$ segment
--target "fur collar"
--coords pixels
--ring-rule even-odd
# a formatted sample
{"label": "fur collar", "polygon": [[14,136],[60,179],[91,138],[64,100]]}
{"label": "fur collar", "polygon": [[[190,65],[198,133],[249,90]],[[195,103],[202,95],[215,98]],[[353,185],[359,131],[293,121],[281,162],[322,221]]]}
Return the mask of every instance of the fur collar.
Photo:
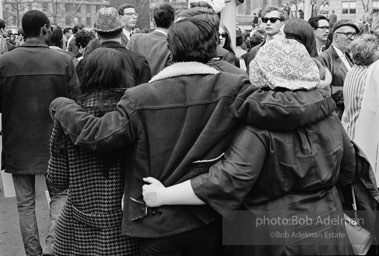
{"label": "fur collar", "polygon": [[167,78],[169,78],[186,75],[209,74],[216,74],[220,72],[217,70],[205,64],[198,62],[178,62],[180,63],[175,63],[167,67],[160,72],[152,78],[149,82],[150,83]]}

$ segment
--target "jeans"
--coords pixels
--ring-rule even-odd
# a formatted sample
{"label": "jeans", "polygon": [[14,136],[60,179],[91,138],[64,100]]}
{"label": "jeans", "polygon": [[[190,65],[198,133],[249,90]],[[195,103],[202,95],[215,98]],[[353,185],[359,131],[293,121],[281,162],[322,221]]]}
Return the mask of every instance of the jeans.
{"label": "jeans", "polygon": [[145,238],[141,239],[141,256],[214,256],[222,255],[223,251],[222,240],[222,227],[221,220],[217,219],[209,224],[197,229],[166,237],[158,238]]}
{"label": "jeans", "polygon": [[43,255],[54,255],[53,252],[53,247],[55,239],[55,233],[57,222],[58,219],[60,215],[67,200],[67,190],[62,191],[51,185],[51,184],[47,183],[47,186],[49,193],[51,201],[50,202],[50,211],[49,228],[48,233],[46,238],[46,242],[45,246],[43,250]]}
{"label": "jeans", "polygon": [[26,175],[12,174],[12,176],[16,194],[17,206],[19,217],[20,228],[25,251],[27,256],[34,256],[41,255],[42,251],[39,238],[38,228],[35,210],[35,175]]}
{"label": "jeans", "polygon": [[[35,185],[36,175],[26,175],[12,174],[12,176],[16,194],[17,206],[19,216],[20,228],[26,256],[38,256],[42,254],[42,249],[40,244],[37,220],[35,210],[35,202],[36,192]],[[55,188],[51,186],[48,186],[49,193],[51,198],[50,205],[50,213],[49,230],[46,239],[46,245],[43,251],[43,254],[48,255],[53,255],[52,250],[52,246],[54,241],[55,235],[56,222],[65,204],[67,197],[67,191],[59,191]]]}

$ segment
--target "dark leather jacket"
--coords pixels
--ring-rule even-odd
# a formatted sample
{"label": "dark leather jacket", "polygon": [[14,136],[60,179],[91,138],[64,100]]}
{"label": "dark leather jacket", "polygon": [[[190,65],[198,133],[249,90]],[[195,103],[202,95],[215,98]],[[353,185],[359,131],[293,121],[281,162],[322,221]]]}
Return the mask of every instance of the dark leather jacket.
{"label": "dark leather jacket", "polygon": [[57,52],[49,48],[46,44],[36,41],[27,41],[21,46],[0,58],[0,110],[2,114],[3,137],[2,166],[6,172],[17,174],[33,174],[46,173],[49,156],[49,134],[51,130],[52,122],[48,109],[49,105],[53,99],[58,97],[74,95],[79,83],[77,77],[73,61],[70,57]]}
{"label": "dark leather jacket", "polygon": [[[128,143],[127,165],[123,230],[128,235],[142,237],[161,237],[176,234],[202,226],[212,221],[217,214],[207,206],[166,206],[155,209],[146,208],[142,199],[141,187],[144,183],[142,178],[149,176],[157,178],[166,186],[176,184],[199,174],[196,170],[188,171],[194,160],[215,158],[225,151],[234,132],[238,121],[242,117],[249,122],[260,122],[263,126],[267,121],[267,116],[274,112],[282,117],[272,129],[292,129],[309,120],[303,109],[315,108],[322,118],[336,107],[333,100],[322,91],[307,93],[307,97],[301,97],[304,103],[301,107],[297,97],[292,93],[276,93],[256,92],[245,76],[220,72],[204,64],[188,62],[173,64],[154,77],[150,83],[129,89],[118,104],[117,111],[108,113],[102,119],[90,115],[72,101],[60,98],[51,103],[51,109],[65,131],[75,144],[90,150],[107,151]],[[275,108],[277,100],[286,100],[288,104],[282,108]],[[297,113],[295,119],[293,113]]]}

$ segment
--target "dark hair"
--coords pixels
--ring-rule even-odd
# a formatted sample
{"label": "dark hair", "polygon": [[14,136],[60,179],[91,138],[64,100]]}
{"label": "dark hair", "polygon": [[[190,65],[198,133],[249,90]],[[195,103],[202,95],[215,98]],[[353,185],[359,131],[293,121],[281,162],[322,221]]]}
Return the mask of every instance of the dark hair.
{"label": "dark hair", "polygon": [[157,27],[165,28],[167,29],[171,26],[174,21],[175,17],[175,10],[171,4],[165,3],[167,4],[163,4],[158,7],[154,9],[154,20]]}
{"label": "dark hair", "polygon": [[255,32],[250,38],[250,48],[256,47],[255,46],[260,44],[263,41],[264,37],[263,39],[263,34],[259,33],[260,32]]}
{"label": "dark hair", "polygon": [[55,46],[62,48],[63,44],[62,37],[63,39],[63,33],[60,27],[58,26],[54,26],[51,37],[49,46],[50,45]]}
{"label": "dark hair", "polygon": [[99,37],[106,39],[111,39],[116,38],[121,36],[122,30],[123,29],[121,29],[111,32],[102,32],[98,31],[97,33]]}
{"label": "dark hair", "polygon": [[1,29],[5,29],[6,25],[6,22],[4,20],[0,19],[0,29],[3,28]]}
{"label": "dark hair", "polygon": [[284,27],[284,31],[285,37],[289,39],[293,39],[304,45],[311,57],[317,57],[316,43],[314,34],[313,29],[308,22],[302,20],[290,19],[285,23]]}
{"label": "dark hair", "polygon": [[100,47],[100,43],[99,39],[97,39],[96,37],[92,39],[91,40],[87,45],[83,53],[83,57],[86,57],[92,52],[96,49]]}
{"label": "dark hair", "polygon": [[[221,27],[223,28],[226,34],[225,41],[223,48],[234,54],[235,54],[235,53],[231,46],[232,44],[230,33],[226,26],[225,25],[221,23],[220,26]],[[218,39],[219,41],[219,38]]]}
{"label": "dark hair", "polygon": [[238,30],[236,30],[236,46],[238,46],[242,45],[245,40],[245,36]]}
{"label": "dark hair", "polygon": [[318,15],[318,16],[311,17],[308,21],[308,22],[311,26],[312,27],[314,28],[312,29],[317,29],[318,27],[318,21],[323,20],[325,20],[329,22],[328,18],[326,18],[326,17],[322,15]]}
{"label": "dark hair", "polygon": [[22,18],[22,27],[24,32],[25,38],[35,37],[39,37],[40,35],[40,30],[45,24],[50,27],[50,22],[48,18],[43,12],[36,10],[31,10],[27,12],[26,12]]}
{"label": "dark hair", "polygon": [[187,19],[181,20],[172,25],[169,31],[168,38],[168,45],[172,55],[172,62],[184,62],[195,61],[205,63],[217,55],[216,47],[217,47],[218,34],[215,27],[214,27],[205,20],[197,18],[191,18]]}
{"label": "dark hair", "polygon": [[84,61],[83,72],[80,76],[81,84],[80,90],[83,93],[93,90],[101,90],[113,88],[121,88],[130,87],[130,83],[127,79],[124,60],[121,54],[117,51],[113,49],[100,47],[95,50],[84,59],[81,61]]}
{"label": "dark hair", "polygon": [[78,48],[83,47],[81,48],[85,48],[92,39],[96,37],[92,31],[85,30],[83,29],[76,33],[75,38],[75,43]]}
{"label": "dark hair", "polygon": [[19,28],[17,31],[18,34],[24,36],[25,36],[24,32],[22,28]]}
{"label": "dark hair", "polygon": [[72,30],[73,32],[73,34],[75,34],[79,31],[82,30],[85,26],[82,24],[78,24],[74,26]]}
{"label": "dark hair", "polygon": [[180,19],[192,18],[196,18],[204,20],[211,24],[216,30],[217,31],[220,25],[220,19],[217,13],[212,9],[211,9],[204,7],[196,7],[192,8],[183,10],[178,14],[177,15],[177,19],[182,18]]}
{"label": "dark hair", "polygon": [[65,29],[64,27],[63,34],[65,34],[71,30],[73,29],[70,27],[66,27]]}
{"label": "dark hair", "polygon": [[124,9],[128,8],[132,8],[135,9],[134,5],[127,3],[120,5],[118,9],[119,16],[120,15],[124,15]]}
{"label": "dark hair", "polygon": [[286,18],[288,18],[286,14],[281,8],[274,6],[267,6],[262,12],[262,17],[263,17],[268,13],[274,11],[275,11],[279,12],[280,16],[279,18],[281,18],[283,22],[284,21],[288,19]]}

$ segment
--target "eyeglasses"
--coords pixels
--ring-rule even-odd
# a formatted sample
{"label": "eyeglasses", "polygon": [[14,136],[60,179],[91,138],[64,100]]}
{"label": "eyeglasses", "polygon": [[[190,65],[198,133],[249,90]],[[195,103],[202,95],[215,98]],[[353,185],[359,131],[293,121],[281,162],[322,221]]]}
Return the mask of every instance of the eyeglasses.
{"label": "eyeglasses", "polygon": [[349,39],[355,39],[357,35],[356,33],[348,32],[334,32],[338,34],[342,34],[344,35]]}
{"label": "eyeglasses", "polygon": [[329,31],[330,29],[330,27],[328,26],[324,26],[320,27],[316,27],[322,29],[324,31]]}
{"label": "eyeglasses", "polygon": [[227,36],[226,33],[220,33],[219,35],[224,38],[228,37]]}
{"label": "eyeglasses", "polygon": [[129,12],[127,13],[122,14],[124,15],[131,16],[135,16],[137,18],[138,17],[138,13],[133,12]]}
{"label": "eyeglasses", "polygon": [[275,23],[279,20],[282,21],[282,18],[272,17],[271,18],[263,17],[262,20],[263,23],[267,23],[269,20],[271,23]]}

